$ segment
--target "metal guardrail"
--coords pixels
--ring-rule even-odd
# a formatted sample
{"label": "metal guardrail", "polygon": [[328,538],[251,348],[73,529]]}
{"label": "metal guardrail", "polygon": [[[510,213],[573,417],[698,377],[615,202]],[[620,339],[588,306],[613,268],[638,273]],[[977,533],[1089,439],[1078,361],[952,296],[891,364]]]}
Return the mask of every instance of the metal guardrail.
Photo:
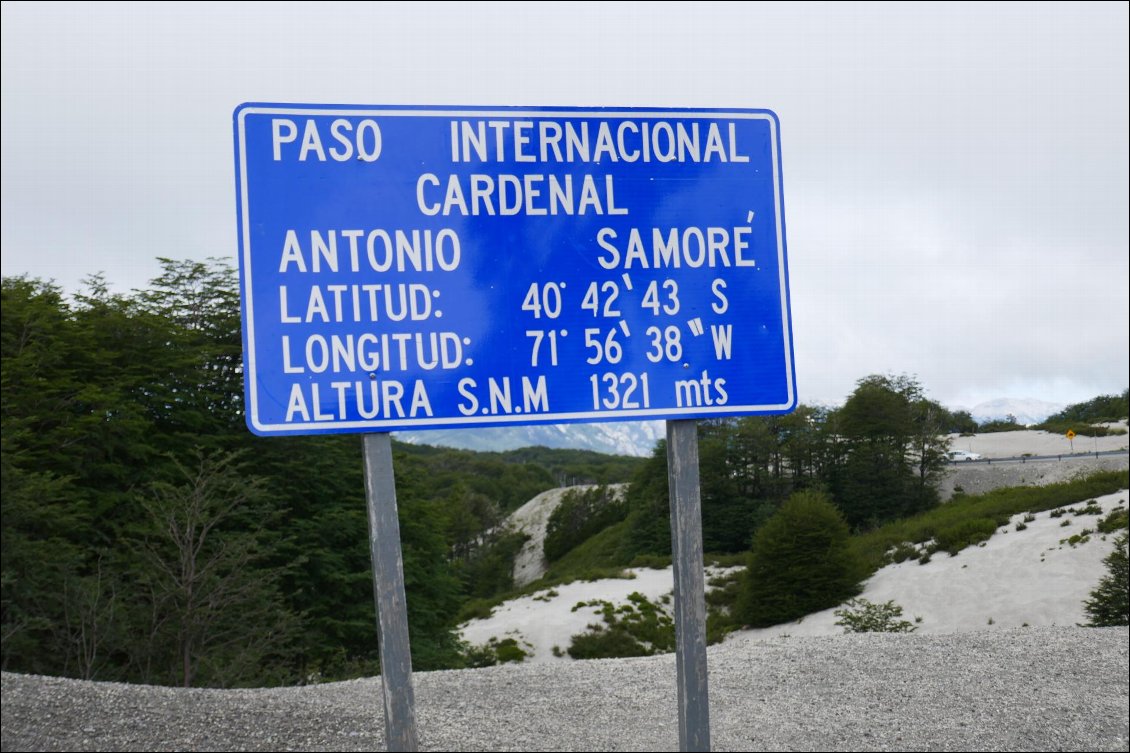
{"label": "metal guardrail", "polygon": [[966,466],[1014,463],[1041,462],[1097,458],[1130,454],[1130,448],[1095,452],[1081,452],[1052,455],[1028,455],[1000,458],[983,458],[976,460],[953,460],[947,462],[948,466],[966,467]]}

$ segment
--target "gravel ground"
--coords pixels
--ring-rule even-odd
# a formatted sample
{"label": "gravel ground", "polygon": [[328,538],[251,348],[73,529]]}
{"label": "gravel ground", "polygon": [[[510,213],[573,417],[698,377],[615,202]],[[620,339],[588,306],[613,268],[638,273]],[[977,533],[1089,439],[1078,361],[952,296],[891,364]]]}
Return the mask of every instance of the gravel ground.
{"label": "gravel ground", "polygon": [[[714,750],[1128,750],[1130,731],[1130,632],[1125,628],[1022,628],[946,635],[873,634],[724,644],[710,650],[710,693]],[[371,679],[294,688],[239,690],[176,689],[2,674],[2,750],[363,750],[384,748],[379,680]],[[418,673],[415,680],[421,750],[676,750],[677,740],[674,657],[496,667],[479,670]]]}

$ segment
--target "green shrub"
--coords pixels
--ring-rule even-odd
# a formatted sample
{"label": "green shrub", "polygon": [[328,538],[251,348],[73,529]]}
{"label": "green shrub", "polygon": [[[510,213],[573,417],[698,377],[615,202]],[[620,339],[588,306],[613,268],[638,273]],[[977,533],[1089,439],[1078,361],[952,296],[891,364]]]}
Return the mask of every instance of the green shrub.
{"label": "green shrub", "polygon": [[1035,513],[1051,510],[1059,510],[1051,516],[1058,517],[1066,513],[1066,507],[1080,501],[1116,492],[1127,487],[1130,478],[1125,470],[1098,472],[1082,479],[1036,487],[1015,487],[998,489],[979,495],[972,495],[957,499],[918,515],[884,525],[880,528],[855,536],[852,541],[852,548],[867,562],[868,574],[888,564],[887,553],[901,542],[921,543],[930,541],[940,530],[969,518],[987,518],[1004,525],[1012,515],[1026,513],[1034,517]]}
{"label": "green shrub", "polygon": [[1053,421],[1049,420],[1033,428],[1056,434],[1065,435],[1068,430],[1074,431],[1076,435],[1088,437],[1117,436],[1127,434],[1126,430],[1116,427],[1111,427],[1068,421]]}
{"label": "green shrub", "polygon": [[641,554],[634,557],[630,562],[629,567],[636,568],[663,569],[671,565],[671,557],[668,555],[663,555]]}
{"label": "green shrub", "polygon": [[574,489],[566,492],[561,502],[551,514],[547,525],[544,552],[547,560],[552,561],[556,560],[598,532],[624,519],[628,512],[628,505],[622,496],[609,487],[600,486],[587,489]]}
{"label": "green shrub", "polygon": [[862,598],[856,598],[848,602],[843,609],[835,610],[834,615],[838,618],[835,624],[844,627],[844,633],[882,632],[905,633],[914,632],[918,628],[909,621],[900,619],[904,610],[892,600],[881,604],[876,604]]}
{"label": "green shrub", "polygon": [[586,632],[573,636],[567,654],[574,659],[588,659],[615,658],[652,655],[652,651],[626,632],[606,630],[595,624]]}
{"label": "green shrub", "polygon": [[890,558],[893,563],[900,563],[910,559],[917,559],[920,555],[919,550],[913,545],[903,542],[898,545],[890,554]]}
{"label": "green shrub", "polygon": [[515,638],[507,638],[499,641],[495,649],[499,663],[515,663],[522,662],[529,655],[518,643]]}
{"label": "green shrub", "polygon": [[996,519],[984,518],[971,518],[973,519],[960,520],[939,528],[935,536],[937,543],[938,549],[946,551],[952,555],[956,555],[961,549],[987,540],[996,532],[998,525]]}
{"label": "green shrub", "polygon": [[[465,644],[462,650],[463,664],[470,668],[478,668],[507,663],[521,663],[531,654],[521,646],[517,639],[511,637],[500,640],[496,637],[492,637],[486,644],[475,646]],[[531,648],[528,643],[525,648]]]}
{"label": "green shrub", "polygon": [[459,624],[474,619],[488,619],[492,614],[494,609],[497,605],[496,601],[484,599],[474,599],[464,602],[456,616],[456,623]]}
{"label": "green shrub", "polygon": [[673,621],[662,606],[652,603],[640,593],[634,592],[628,596],[629,603],[614,607],[610,602],[598,600],[577,604],[574,609],[593,606],[600,607],[603,623],[592,623],[585,632],[573,636],[567,653],[575,659],[611,658],[637,656],[644,656],[673,651],[675,639]]}
{"label": "green shrub", "polygon": [[1130,516],[1126,509],[1117,509],[1112,511],[1101,521],[1098,523],[1097,528],[1100,533],[1112,533],[1121,529],[1127,529],[1130,524]]}
{"label": "green shrub", "polygon": [[1048,417],[1045,423],[1049,424],[1063,422],[1071,424],[1087,423],[1114,422],[1128,417],[1128,395],[1130,391],[1125,390],[1120,394],[1102,395],[1085,402],[1070,405],[1058,413]]}
{"label": "green shrub", "polygon": [[754,535],[745,585],[736,610],[738,618],[755,627],[764,627],[793,620],[815,611],[834,606],[859,593],[861,581],[865,574],[865,565],[849,546],[849,530],[841,514],[821,492],[804,491],[793,494],[782,506]]}
{"label": "green shrub", "polygon": [[1124,626],[1130,624],[1130,596],[1128,590],[1130,583],[1128,576],[1127,533],[1122,533],[1115,541],[1115,548],[1104,560],[1108,573],[1091,593],[1089,599],[1084,602],[1084,609],[1090,618],[1087,627]]}
{"label": "green shrub", "polygon": [[1005,419],[996,419],[987,421],[979,425],[979,433],[992,433],[1012,431],[1019,431],[1027,429],[1027,426],[1018,423],[1014,417],[1010,415]]}
{"label": "green shrub", "polygon": [[1071,536],[1065,539],[1061,539],[1058,544],[1062,545],[1067,544],[1073,548],[1079,545],[1086,543],[1090,540],[1090,534],[1094,532],[1089,529],[1085,529],[1077,534]]}

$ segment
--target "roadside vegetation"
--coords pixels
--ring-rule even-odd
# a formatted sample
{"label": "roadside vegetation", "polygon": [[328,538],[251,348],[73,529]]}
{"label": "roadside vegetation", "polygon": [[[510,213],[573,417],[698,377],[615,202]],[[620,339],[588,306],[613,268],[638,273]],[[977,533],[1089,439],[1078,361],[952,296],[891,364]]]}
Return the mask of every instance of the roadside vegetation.
{"label": "roadside vegetation", "polygon": [[1115,426],[1106,425],[1126,420],[1130,414],[1130,405],[1128,405],[1128,392],[1124,391],[1121,395],[1109,395],[1099,396],[1083,403],[1071,405],[1058,413],[1051,416],[1034,428],[1057,434],[1064,434],[1070,430],[1081,436],[1093,437],[1126,435],[1128,430]]}
{"label": "roadside vegetation", "polygon": [[1128,556],[1127,552],[1128,536],[1125,531],[1115,539],[1115,548],[1104,560],[1107,572],[1083,606],[1089,618],[1087,625],[1093,627],[1124,626],[1130,624],[1130,572],[1128,572]]}
{"label": "roadside vegetation", "polygon": [[[0,305],[2,546],[0,550],[0,662],[5,670],[106,680],[200,686],[271,685],[339,679],[378,672],[360,437],[347,435],[258,438],[244,424],[238,279],[227,263],[164,261],[161,275],[145,289],[116,295],[96,276],[82,293],[69,298],[52,284],[23,277],[3,277]],[[1009,515],[1070,504],[1126,485],[1126,473],[1101,475],[1067,488],[1005,490],[940,505],[935,487],[946,465],[947,433],[971,429],[969,414],[945,410],[911,376],[873,375],[861,379],[841,409],[801,406],[792,415],[703,421],[699,426],[704,541],[708,562],[754,565],[781,578],[776,595],[756,596],[742,576],[725,576],[711,593],[710,636],[715,640],[734,626],[807,606],[779,597],[802,582],[827,600],[850,598],[857,583],[894,556],[934,546],[953,551],[989,536]],[[475,650],[458,642],[458,620],[485,615],[504,598],[551,589],[554,583],[623,575],[626,567],[665,567],[671,560],[665,443],[661,441],[650,458],[614,457],[586,451],[531,448],[498,454],[393,443],[413,667],[432,670],[522,659],[526,649],[518,639]],[[515,590],[511,570],[525,537],[503,524],[510,512],[563,479],[602,486],[570,496],[551,522],[548,574],[522,591]],[[597,654],[627,631],[651,650],[664,643],[635,633],[662,628],[659,613],[640,601],[589,640]],[[1060,419],[1099,422],[1126,409],[1104,396]],[[797,529],[824,543],[826,557],[788,540]],[[781,567],[825,567],[823,577]],[[626,495],[613,495],[606,485],[628,482]]]}
{"label": "roadside vegetation", "polygon": [[[116,295],[96,276],[81,294],[69,298],[52,284],[23,277],[3,277],[0,307],[3,526],[0,553],[0,663],[8,671],[173,685],[220,686],[287,684],[374,674],[378,666],[360,437],[352,435],[256,438],[244,426],[238,275],[224,262],[162,261],[162,274],[145,289]],[[513,558],[524,539],[500,524],[517,507],[566,478],[582,483],[626,483],[643,460],[578,450],[525,449],[497,454],[393,443],[413,661],[417,669],[459,667],[471,661],[455,638],[456,616],[464,605],[511,590]],[[512,658],[522,646],[499,645],[494,654]]]}

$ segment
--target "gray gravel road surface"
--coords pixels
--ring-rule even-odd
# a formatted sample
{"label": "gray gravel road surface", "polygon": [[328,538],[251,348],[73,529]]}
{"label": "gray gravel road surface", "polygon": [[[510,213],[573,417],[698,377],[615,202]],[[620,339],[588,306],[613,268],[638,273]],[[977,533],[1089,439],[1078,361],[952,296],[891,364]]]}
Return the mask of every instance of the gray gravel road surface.
{"label": "gray gravel road surface", "polygon": [[[710,695],[714,750],[1127,750],[1130,737],[1130,632],[1125,628],[1016,628],[947,635],[879,634],[730,642],[710,649]],[[302,687],[242,690],[179,689],[2,674],[2,750],[376,750],[384,746],[379,678]],[[415,679],[420,742],[422,750],[677,750],[674,657],[504,666],[478,670],[417,673]]]}

